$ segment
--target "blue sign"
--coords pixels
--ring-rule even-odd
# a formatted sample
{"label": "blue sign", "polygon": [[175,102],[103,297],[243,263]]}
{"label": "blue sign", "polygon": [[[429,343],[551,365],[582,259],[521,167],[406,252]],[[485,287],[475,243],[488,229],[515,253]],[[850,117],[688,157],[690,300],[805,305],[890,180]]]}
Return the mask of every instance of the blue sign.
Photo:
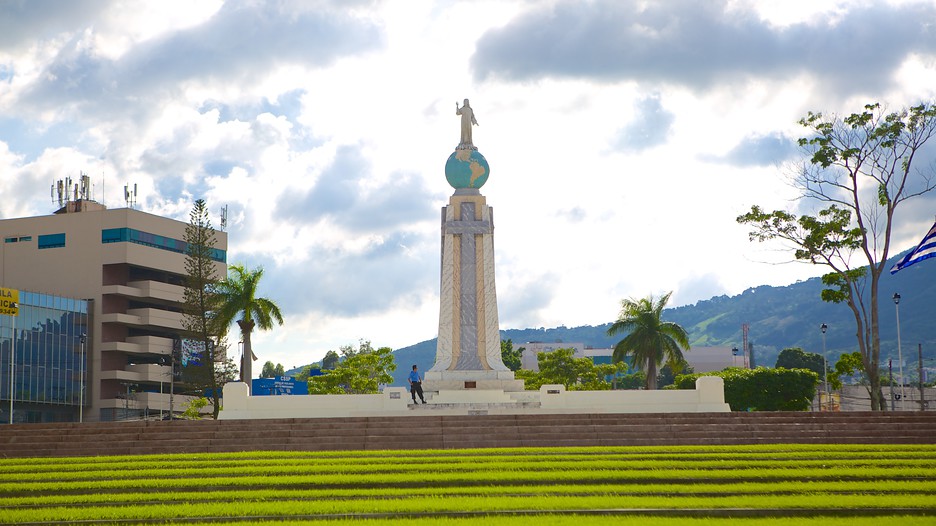
{"label": "blue sign", "polygon": [[304,381],[296,381],[293,377],[284,376],[280,377],[253,379],[251,394],[253,396],[290,395],[308,395],[308,384]]}

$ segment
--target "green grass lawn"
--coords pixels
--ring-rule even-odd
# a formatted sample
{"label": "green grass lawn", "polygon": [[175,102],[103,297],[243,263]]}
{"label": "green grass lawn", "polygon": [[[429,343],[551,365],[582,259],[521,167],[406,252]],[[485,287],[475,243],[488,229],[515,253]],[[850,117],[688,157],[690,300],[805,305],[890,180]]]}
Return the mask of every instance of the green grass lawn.
{"label": "green grass lawn", "polygon": [[130,524],[204,521],[213,524],[243,521],[293,524],[328,521],[399,524],[401,520],[417,520],[424,524],[614,524],[683,525],[722,523],[743,524],[818,524],[829,525],[936,524],[936,446],[824,445],[547,448],[405,451],[316,452],[264,452],[145,456],[0,459],[0,523],[45,523],[87,521],[110,521]]}

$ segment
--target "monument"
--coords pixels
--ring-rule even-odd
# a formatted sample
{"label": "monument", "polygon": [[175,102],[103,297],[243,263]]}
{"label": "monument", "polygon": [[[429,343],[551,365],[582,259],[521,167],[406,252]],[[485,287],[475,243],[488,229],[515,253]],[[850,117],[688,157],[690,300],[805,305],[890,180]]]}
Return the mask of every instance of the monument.
{"label": "monument", "polygon": [[433,393],[435,402],[466,400],[467,390],[489,391],[486,398],[491,399],[491,391],[523,391],[523,384],[504,364],[501,357],[494,268],[493,211],[479,190],[488,180],[490,173],[488,162],[472,142],[472,127],[479,124],[466,98],[461,108],[456,101],[456,114],[461,116],[461,139],[445,165],[446,180],[455,190],[441,214],[442,235],[439,332],[435,363],[426,373],[424,389]]}
{"label": "monument", "polygon": [[445,177],[455,191],[442,211],[441,277],[439,330],[435,364],[425,373],[423,388],[428,404],[408,404],[407,388],[388,386],[381,393],[291,396],[250,396],[246,383],[232,382],[224,385],[224,408],[219,419],[326,418],[403,416],[430,411],[437,415],[512,414],[656,413],[727,412],[731,410],[724,400],[724,381],[717,377],[700,377],[694,390],[639,390],[567,391],[564,385],[542,385],[538,391],[525,391],[523,380],[517,380],[501,359],[494,265],[493,211],[480,191],[491,173],[488,162],[473,144],[472,127],[479,124],[466,98],[461,108],[456,102],[456,114],[461,117],[461,140],[445,164]]}

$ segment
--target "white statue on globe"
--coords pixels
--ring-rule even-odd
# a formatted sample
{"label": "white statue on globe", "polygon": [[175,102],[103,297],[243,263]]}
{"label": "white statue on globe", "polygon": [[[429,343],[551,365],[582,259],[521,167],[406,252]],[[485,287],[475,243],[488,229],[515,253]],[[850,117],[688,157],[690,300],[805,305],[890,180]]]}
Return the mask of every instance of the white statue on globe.
{"label": "white statue on globe", "polygon": [[456,100],[456,115],[461,115],[461,135],[460,142],[457,149],[469,149],[476,150],[472,141],[472,126],[478,124],[473,111],[469,104],[469,99],[466,98],[462,107],[460,109]]}

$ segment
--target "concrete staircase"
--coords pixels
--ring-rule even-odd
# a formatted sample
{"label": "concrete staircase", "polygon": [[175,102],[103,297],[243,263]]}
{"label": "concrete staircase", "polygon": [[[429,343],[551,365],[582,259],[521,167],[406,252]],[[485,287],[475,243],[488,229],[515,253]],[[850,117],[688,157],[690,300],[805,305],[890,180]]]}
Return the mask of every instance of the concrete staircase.
{"label": "concrete staircase", "polygon": [[142,421],[99,423],[64,423],[0,425],[0,457],[122,455],[271,450],[288,451],[474,448],[495,447],[757,444],[764,443],[839,443],[936,444],[936,412],[744,413],[503,415],[435,416],[421,406],[409,417],[385,417],[262,420]]}

